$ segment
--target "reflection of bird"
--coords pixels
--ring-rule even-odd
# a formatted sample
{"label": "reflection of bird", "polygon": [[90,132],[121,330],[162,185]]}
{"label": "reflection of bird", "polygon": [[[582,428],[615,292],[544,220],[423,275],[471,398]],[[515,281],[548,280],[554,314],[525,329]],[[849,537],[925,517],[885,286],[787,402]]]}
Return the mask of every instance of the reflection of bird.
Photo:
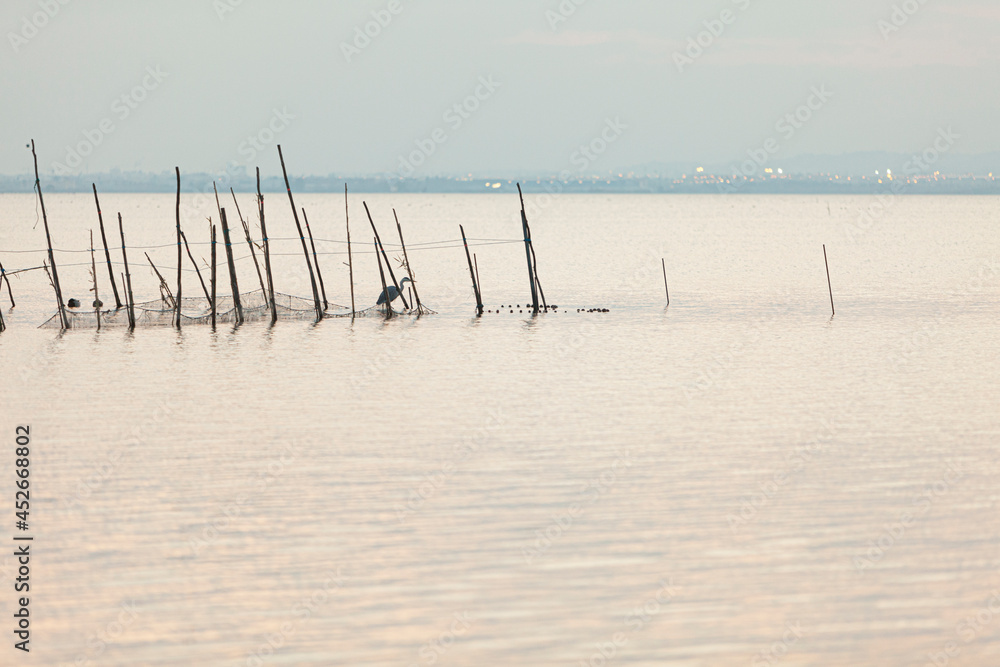
{"label": "reflection of bird", "polygon": [[[383,305],[386,301],[386,292],[388,292],[389,300],[390,303],[396,299],[400,294],[395,285],[388,285],[386,291],[383,291],[378,298],[377,305]],[[403,277],[399,284],[401,289],[407,282],[412,282],[409,277]]]}

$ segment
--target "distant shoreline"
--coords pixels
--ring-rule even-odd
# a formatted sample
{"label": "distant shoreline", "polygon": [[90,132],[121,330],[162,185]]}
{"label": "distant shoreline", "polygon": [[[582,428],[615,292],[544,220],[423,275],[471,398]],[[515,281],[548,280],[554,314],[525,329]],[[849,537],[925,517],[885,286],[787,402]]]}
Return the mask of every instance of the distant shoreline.
{"label": "distant shoreline", "polygon": [[[552,179],[527,178],[520,181],[526,194],[703,194],[856,195],[1000,195],[1000,183],[995,178],[969,175],[925,177],[893,182],[867,178],[838,179],[825,175],[796,175],[732,182],[716,176],[695,177],[601,178],[593,177],[565,182]],[[516,181],[509,179],[434,178],[408,179],[373,177],[310,176],[290,179],[293,192],[342,194],[345,182],[355,194],[400,193],[456,194],[516,194]],[[176,183],[173,174],[151,174],[135,172],[70,176],[42,176],[43,191],[47,193],[88,193],[95,182],[99,191],[110,193],[175,193]],[[256,183],[249,177],[238,176],[234,178],[195,173],[186,176],[182,173],[182,192],[211,192],[213,178],[218,180],[219,190],[256,191]],[[34,184],[33,176],[0,176],[0,194],[32,193]],[[271,193],[284,193],[284,183],[277,177],[262,179],[262,190]]]}

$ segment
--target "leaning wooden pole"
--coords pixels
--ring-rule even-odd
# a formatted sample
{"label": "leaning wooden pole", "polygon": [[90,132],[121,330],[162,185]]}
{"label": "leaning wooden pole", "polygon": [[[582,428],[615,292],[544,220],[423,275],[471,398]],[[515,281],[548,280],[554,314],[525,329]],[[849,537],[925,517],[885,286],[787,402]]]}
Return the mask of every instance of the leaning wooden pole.
{"label": "leaning wooden pole", "polygon": [[379,251],[378,243],[377,239],[373,239],[375,247],[375,253],[378,263],[380,275],[381,283],[383,287],[382,295],[384,296],[384,303],[386,311],[386,317],[391,318],[393,314],[393,310],[391,304],[392,299],[389,298],[385,276],[382,265],[382,260]]}
{"label": "leaning wooden pole", "polygon": [[303,218],[309,238],[312,251],[313,261],[321,292],[325,312],[329,307],[325,287],[319,263],[313,236],[311,232],[311,228],[308,220],[305,208],[303,206],[302,210]]}
{"label": "leaning wooden pole", "polygon": [[348,259],[351,299],[351,307],[352,317],[355,312],[354,281],[353,280],[353,268],[352,251],[350,237],[349,217],[348,196],[348,187],[345,182],[345,215],[347,234],[347,239]]}
{"label": "leaning wooden pole", "polygon": [[172,310],[176,311],[176,301],[170,289],[168,284],[147,253],[144,253],[148,262],[154,271],[160,282],[161,298],[167,300]]}
{"label": "leaning wooden pole", "polygon": [[483,313],[483,306],[477,280],[467,242],[463,226],[460,224],[460,229],[462,237],[473,287],[476,299],[477,306],[477,315],[481,316]]}
{"label": "leaning wooden pole", "polygon": [[11,308],[17,307],[13,296],[9,278],[6,273],[2,264],[0,261],[0,280],[6,283],[9,297],[11,302]]}
{"label": "leaning wooden pole", "polygon": [[176,278],[177,292],[175,302],[175,325],[179,330],[181,327],[182,284],[182,264],[183,260],[181,234],[180,217],[180,207],[181,181],[179,167],[175,167],[177,186],[176,206],[175,210],[177,245],[177,273]]}
{"label": "leaning wooden pole", "polygon": [[219,211],[223,233],[223,239],[225,244],[231,287],[236,313],[236,323],[241,325],[244,321],[243,313],[238,284],[238,280],[234,261],[229,228],[226,215],[225,209],[220,207]]}
{"label": "leaning wooden pole", "polygon": [[211,311],[211,327],[216,328],[217,308],[217,254],[216,227],[213,223],[211,226],[211,248],[210,252],[211,260],[211,279],[210,277],[211,287],[210,305]]}
{"label": "leaning wooden pole", "polygon": [[422,306],[414,277],[408,258],[405,243],[396,211],[393,209],[394,218],[396,222],[398,234],[399,235],[407,271],[409,277],[413,288],[413,295],[416,302],[418,313],[419,315]]}
{"label": "leaning wooden pole", "polygon": [[233,197],[245,236],[246,241],[250,249],[251,257],[255,267],[262,293],[262,297],[267,301],[268,297],[268,292],[265,287],[259,264],[257,258],[255,250],[255,246],[252,239],[248,222],[243,218],[233,190],[231,187],[231,193]]}
{"label": "leaning wooden pole", "polygon": [[665,267],[665,258],[661,258],[662,267],[666,293],[667,306],[669,306],[670,302],[669,289]]}
{"label": "leaning wooden pole", "polygon": [[209,296],[209,292],[201,275],[200,270],[190,250],[188,242],[183,231],[181,233],[181,237],[183,241],[186,252],[196,272],[196,274],[203,289],[204,293],[211,306],[211,297]]}
{"label": "leaning wooden pole", "polygon": [[538,312],[538,298],[532,258],[532,253],[530,233],[527,220],[522,191],[519,182],[517,186],[521,203],[521,210],[522,228],[525,247],[532,306],[534,314]]}
{"label": "leaning wooden pole", "polygon": [[287,192],[292,210],[294,220],[299,234],[309,273],[314,300],[315,308],[317,315],[317,319],[322,319],[323,312],[316,280],[310,259],[304,236],[294,201],[283,157],[281,146],[277,146]]}
{"label": "leaning wooden pole", "polygon": [[130,274],[127,256],[126,246],[121,214],[119,211],[118,216],[119,228],[122,246],[123,261],[125,272],[125,284],[127,305],[128,313],[129,329],[134,331],[135,325],[135,320],[134,301]]}
{"label": "leaning wooden pole", "polygon": [[93,190],[98,214],[100,231],[106,259],[109,276],[111,283],[116,303],[116,310],[121,309],[122,305],[113,272],[111,258],[109,248],[107,242],[103,218],[95,183],[92,183]]}
{"label": "leaning wooden pole", "polygon": [[39,176],[37,156],[34,141],[32,138],[31,143],[36,180],[35,181],[35,188],[38,194],[46,236],[49,262],[51,269],[51,276],[53,285],[59,305],[59,312],[62,329],[69,329],[69,323],[62,294],[57,271],[47,217]]}
{"label": "leaning wooden pole", "polygon": [[824,243],[823,247],[825,266],[826,264],[826,272],[828,280],[828,286],[830,298],[831,307],[832,315],[835,316],[835,312],[834,301],[832,291],[832,285],[830,277],[829,265],[827,255],[825,244]]}
{"label": "leaning wooden pole", "polygon": [[276,323],[277,319],[276,304],[271,266],[268,235],[267,235],[264,210],[264,199],[261,192],[260,181],[260,173],[259,166],[256,170],[256,177],[259,215],[263,244],[263,249],[265,260],[265,268],[267,276],[268,294],[268,299],[271,312],[271,324]]}
{"label": "leaning wooden pole", "polygon": [[385,264],[393,284],[396,288],[403,303],[405,309],[409,310],[409,305],[406,301],[405,297],[399,284],[396,279],[388,258],[386,254],[376,227],[375,226],[369,209],[366,202],[363,202],[367,215],[376,238],[377,250],[381,252],[381,256],[385,260]]}

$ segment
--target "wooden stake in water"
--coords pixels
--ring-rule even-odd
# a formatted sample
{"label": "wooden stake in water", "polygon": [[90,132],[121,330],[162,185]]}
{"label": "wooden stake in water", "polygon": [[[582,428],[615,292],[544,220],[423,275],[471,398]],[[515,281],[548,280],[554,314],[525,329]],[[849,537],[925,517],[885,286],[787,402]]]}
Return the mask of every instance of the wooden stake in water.
{"label": "wooden stake in water", "polygon": [[534,272],[530,233],[527,220],[522,191],[519,182],[517,185],[521,204],[521,210],[522,226],[526,255],[531,298],[532,302],[533,312],[538,313],[538,302],[537,285]]}
{"label": "wooden stake in water", "polygon": [[34,163],[35,177],[35,187],[38,194],[46,236],[49,261],[51,268],[51,281],[59,306],[59,312],[62,329],[69,329],[69,323],[65,308],[65,303],[63,299],[56,266],[53,249],[39,176],[37,157],[34,140],[32,138],[31,145]]}
{"label": "wooden stake in water", "polygon": [[418,314],[420,314],[422,307],[418,291],[416,287],[414,276],[408,258],[405,243],[396,211],[393,209],[394,218],[396,222],[398,234],[400,238],[401,245],[408,275],[410,279],[414,298],[416,303]]}
{"label": "wooden stake in water", "polygon": [[186,238],[186,235],[182,230],[181,235],[185,249],[190,261],[195,268],[196,274],[203,289],[204,293],[211,306],[211,298],[208,290],[200,273],[200,270],[190,250],[188,242]]}
{"label": "wooden stake in water", "polygon": [[323,319],[323,311],[316,279],[310,259],[304,236],[293,197],[288,178],[282,151],[281,146],[277,146],[287,192],[292,210],[293,216],[300,238],[309,273],[314,300],[315,308],[318,320]]}
{"label": "wooden stake in water", "polygon": [[665,259],[661,257],[661,261],[666,292],[667,306],[670,306],[669,287],[667,281],[667,277],[665,269]]}
{"label": "wooden stake in water", "polygon": [[92,183],[93,190],[99,219],[99,226],[107,264],[110,279],[116,303],[116,310],[121,309],[122,307],[113,272],[109,248],[107,242],[101,209],[96,188],[96,184]]}
{"label": "wooden stake in water", "polygon": [[211,327],[216,328],[217,306],[217,253],[216,226],[211,223],[211,248],[210,252],[211,260],[211,275],[210,279],[211,285],[210,305],[211,311]]}
{"label": "wooden stake in water", "polygon": [[351,307],[352,317],[355,312],[354,281],[353,283],[353,270],[352,251],[350,237],[348,199],[348,187],[345,182],[345,215],[347,234],[348,258],[351,298]]}
{"label": "wooden stake in water", "polygon": [[260,223],[264,249],[265,263],[265,268],[267,276],[269,306],[271,311],[271,324],[276,323],[277,318],[275,297],[271,267],[269,247],[269,241],[266,228],[264,209],[264,199],[261,191],[259,166],[256,170],[256,177]]}
{"label": "wooden stake in water", "polygon": [[2,262],[0,262],[0,281],[6,282],[8,293],[11,303],[11,308],[17,307],[13,297],[9,277],[6,273],[3,267]]}
{"label": "wooden stake in water", "polygon": [[385,260],[385,264],[393,284],[396,288],[399,295],[403,303],[404,309],[408,310],[409,306],[401,288],[395,277],[394,273],[381,241],[380,236],[375,226],[369,209],[366,202],[363,202],[365,209],[376,239],[376,249],[381,252],[381,256]]}
{"label": "wooden stake in water", "polygon": [[483,306],[476,277],[465,234],[463,226],[460,224],[460,229],[462,237],[473,287],[477,305],[476,308],[478,317],[483,314]]}
{"label": "wooden stake in water", "polygon": [[219,209],[223,234],[223,238],[226,248],[227,260],[234,303],[237,324],[241,324],[244,322],[243,311],[240,297],[237,274],[234,261],[230,235],[225,209]]}
{"label": "wooden stake in water", "polygon": [[123,260],[125,272],[125,284],[128,314],[129,330],[134,330],[136,321],[135,323],[134,299],[132,289],[131,278],[128,264],[126,246],[121,214],[119,211],[118,216],[119,227],[122,246]]}
{"label": "wooden stake in water", "polygon": [[92,291],[93,291],[95,297],[94,302],[95,314],[97,322],[97,330],[101,329],[100,309],[102,304],[99,298],[99,291],[97,277],[95,251],[93,241],[93,231],[91,228],[90,233],[90,251],[92,262],[92,267],[91,274],[93,285]]}
{"label": "wooden stake in water", "polygon": [[832,291],[832,283],[831,283],[829,267],[827,256],[826,248],[824,243],[823,247],[825,266],[826,264],[826,272],[828,280],[828,286],[830,297],[832,316],[835,316],[835,312],[834,301]]}
{"label": "wooden stake in water", "polygon": [[233,188],[231,188],[231,192],[243,230],[245,235],[245,239],[250,249],[251,257],[253,261],[261,290],[265,303],[268,299],[268,291],[265,287],[259,264],[256,256],[255,247],[251,235],[248,223],[242,216]]}
{"label": "wooden stake in water", "polygon": [[323,300],[324,311],[328,309],[329,305],[325,291],[325,287],[318,260],[318,256],[310,226],[304,206],[302,209],[303,217],[309,237],[311,246],[314,264]]}
{"label": "wooden stake in water", "polygon": [[392,317],[393,311],[387,289],[387,285],[382,265],[382,260],[379,251],[378,243],[377,239],[373,239],[375,247],[375,252],[379,268],[381,283],[383,287],[382,295],[385,297],[384,302],[387,319]]}
{"label": "wooden stake in water", "polygon": [[177,295],[175,301],[175,325],[179,330],[181,327],[182,281],[182,248],[180,218],[180,205],[181,181],[179,167],[175,167],[177,186],[176,207],[175,207],[177,246]]}

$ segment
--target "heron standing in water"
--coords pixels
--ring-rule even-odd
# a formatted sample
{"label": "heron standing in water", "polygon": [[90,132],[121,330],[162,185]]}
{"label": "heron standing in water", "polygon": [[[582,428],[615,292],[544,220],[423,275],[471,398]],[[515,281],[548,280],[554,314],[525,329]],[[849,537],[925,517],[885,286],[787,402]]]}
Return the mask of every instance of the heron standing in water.
{"label": "heron standing in water", "polygon": [[[377,305],[381,305],[386,303],[386,293],[388,293],[388,300],[390,304],[400,295],[400,292],[395,285],[388,285],[385,291],[382,292],[378,298]],[[399,286],[401,290],[407,282],[412,282],[408,276],[401,279]]]}

